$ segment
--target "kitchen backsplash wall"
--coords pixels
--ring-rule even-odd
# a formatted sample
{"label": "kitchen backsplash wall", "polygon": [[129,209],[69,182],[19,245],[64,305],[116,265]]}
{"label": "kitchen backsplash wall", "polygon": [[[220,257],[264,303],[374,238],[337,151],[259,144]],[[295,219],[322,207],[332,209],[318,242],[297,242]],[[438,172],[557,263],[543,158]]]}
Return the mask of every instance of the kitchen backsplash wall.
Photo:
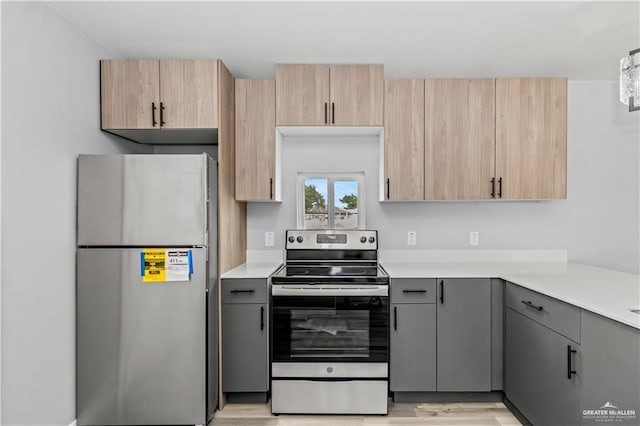
{"label": "kitchen backsplash wall", "polygon": [[[627,112],[624,105],[618,102],[618,82],[573,82],[569,82],[568,124],[568,200],[540,201],[379,203],[378,199],[379,165],[378,137],[286,137],[283,142],[282,203],[248,203],[248,249],[264,251],[265,232],[273,231],[275,235],[275,249],[284,249],[284,229],[296,228],[296,176],[298,172],[365,172],[366,228],[379,230],[381,249],[469,249],[469,231],[479,231],[480,249],[567,249],[569,260],[635,273],[640,273],[639,224],[640,115]],[[407,246],[407,231],[417,231],[417,245]]]}

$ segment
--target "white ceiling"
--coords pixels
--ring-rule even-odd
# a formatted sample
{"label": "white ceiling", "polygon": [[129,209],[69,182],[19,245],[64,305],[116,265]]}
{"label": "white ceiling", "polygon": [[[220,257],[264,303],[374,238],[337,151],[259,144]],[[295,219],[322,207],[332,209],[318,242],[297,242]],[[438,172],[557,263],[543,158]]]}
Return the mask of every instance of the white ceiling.
{"label": "white ceiling", "polygon": [[367,2],[48,2],[51,7],[118,57],[145,58],[186,58],[211,57],[223,59],[236,78],[273,78],[275,63],[384,63],[386,77],[566,76],[575,80],[618,80],[619,59],[629,51],[640,47],[640,2]]}

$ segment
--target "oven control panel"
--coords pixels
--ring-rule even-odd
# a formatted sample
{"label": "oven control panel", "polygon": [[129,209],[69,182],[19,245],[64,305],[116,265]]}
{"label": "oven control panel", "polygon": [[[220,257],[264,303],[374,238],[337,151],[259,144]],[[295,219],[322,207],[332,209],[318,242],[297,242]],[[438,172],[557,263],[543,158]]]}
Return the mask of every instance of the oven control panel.
{"label": "oven control panel", "polygon": [[286,249],[322,249],[345,250],[377,250],[378,246],[378,242],[377,231],[373,230],[286,230]]}

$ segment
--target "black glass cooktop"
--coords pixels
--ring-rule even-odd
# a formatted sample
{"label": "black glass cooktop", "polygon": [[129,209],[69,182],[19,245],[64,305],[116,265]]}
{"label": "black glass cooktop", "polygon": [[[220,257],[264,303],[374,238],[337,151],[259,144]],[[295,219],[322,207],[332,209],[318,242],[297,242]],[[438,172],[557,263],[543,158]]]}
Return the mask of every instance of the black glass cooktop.
{"label": "black glass cooktop", "polygon": [[295,265],[288,264],[272,276],[272,283],[301,282],[319,281],[326,282],[336,281],[345,282],[384,282],[389,279],[385,272],[376,265],[306,265]]}

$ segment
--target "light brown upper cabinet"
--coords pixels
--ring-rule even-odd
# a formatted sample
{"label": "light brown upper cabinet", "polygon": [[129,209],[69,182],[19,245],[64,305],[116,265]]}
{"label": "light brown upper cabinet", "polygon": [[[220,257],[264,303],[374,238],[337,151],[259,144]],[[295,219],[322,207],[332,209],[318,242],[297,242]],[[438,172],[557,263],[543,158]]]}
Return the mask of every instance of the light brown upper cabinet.
{"label": "light brown upper cabinet", "polygon": [[276,125],[281,126],[318,126],[329,125],[352,126],[381,126],[383,122],[383,104],[384,76],[382,65],[294,65],[282,64],[276,66]]}
{"label": "light brown upper cabinet", "polygon": [[496,176],[499,181],[498,191],[503,199],[543,199],[566,198],[567,124],[567,78],[498,78],[496,82]]}
{"label": "light brown upper cabinet", "polygon": [[424,200],[452,200],[485,199],[493,198],[494,188],[492,181],[494,174],[495,142],[495,79],[426,79],[425,84],[425,152],[424,157],[425,185]]}
{"label": "light brown upper cabinet", "polygon": [[159,60],[101,60],[101,125],[103,129],[147,129],[158,128],[158,121],[157,108],[159,108]]}
{"label": "light brown upper cabinet", "polygon": [[424,147],[425,112],[425,91],[424,80],[394,79],[387,79],[384,83],[384,195],[383,200],[424,200],[424,180],[425,176]]}
{"label": "light brown upper cabinet", "polygon": [[328,123],[329,81],[329,66],[323,65],[276,65],[276,124],[280,126],[308,126],[323,125]]}
{"label": "light brown upper cabinet", "polygon": [[160,127],[177,129],[194,128],[218,128],[217,121],[217,60],[160,60],[160,106],[163,110],[163,120]]}
{"label": "light brown upper cabinet", "polygon": [[383,126],[384,69],[382,65],[331,65],[330,70],[330,84],[331,124],[342,126]]}
{"label": "light brown upper cabinet", "polygon": [[276,171],[275,111],[275,80],[237,79],[235,85],[236,166],[235,193],[236,200],[243,201],[270,201],[275,199]]}
{"label": "light brown upper cabinet", "polygon": [[[214,59],[190,60],[116,60],[101,60],[101,129],[143,143],[214,143],[215,131],[218,126],[218,68],[222,62]],[[190,132],[175,133],[148,132],[154,129],[182,129]],[[208,132],[198,131],[204,129]]]}
{"label": "light brown upper cabinet", "polygon": [[381,200],[470,200],[493,199],[543,199],[566,198],[566,144],[567,78],[515,78],[511,79],[424,79],[424,106],[422,119],[415,103],[420,80],[385,80],[385,96],[384,179],[381,183]]}

